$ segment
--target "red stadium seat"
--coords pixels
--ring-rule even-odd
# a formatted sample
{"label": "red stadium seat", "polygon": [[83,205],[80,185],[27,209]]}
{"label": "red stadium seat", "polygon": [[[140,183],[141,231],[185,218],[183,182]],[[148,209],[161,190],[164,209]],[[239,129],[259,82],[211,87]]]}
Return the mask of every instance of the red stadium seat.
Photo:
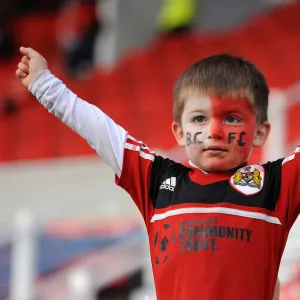
{"label": "red stadium seat", "polygon": [[[59,50],[55,42],[55,36],[53,16],[32,16],[21,19],[15,25],[21,40],[41,51],[49,60],[51,69],[80,97],[98,106],[118,123],[138,138],[142,139],[152,147],[169,149],[176,144],[170,130],[172,119],[171,111],[172,107],[172,87],[179,74],[193,62],[214,53],[227,52],[243,56],[257,64],[264,73],[271,88],[287,88],[300,79],[299,57],[300,39],[298,33],[300,26],[299,20],[300,10],[300,3],[294,3],[276,9],[265,15],[257,16],[244,25],[222,32],[209,33],[199,32],[179,37],[160,38],[155,41],[144,50],[136,50],[128,53],[110,73],[102,70],[94,71],[90,79],[78,80],[68,78]],[[33,101],[32,107],[22,109],[14,121],[7,119],[1,120],[0,129],[0,139],[5,140],[6,148],[1,150],[0,160],[21,159],[27,159],[81,155],[94,153],[84,141],[64,125],[48,114]],[[14,72],[11,63],[0,67],[2,80],[0,84],[0,97],[8,90],[7,85],[14,75],[7,79]],[[291,122],[296,119],[298,114],[298,107],[289,111],[288,136],[289,142],[297,138]],[[252,156],[255,161],[260,161],[260,151],[256,149]],[[18,94],[17,98],[23,99],[27,97],[23,92]]]}
{"label": "red stadium seat", "polygon": [[13,131],[12,135],[14,139],[12,143],[13,149],[13,159],[18,160],[41,158],[49,158],[56,155],[55,148],[52,137],[55,131],[56,124],[52,122],[54,118],[50,114],[36,103],[35,104],[26,108],[15,117],[13,124]]}

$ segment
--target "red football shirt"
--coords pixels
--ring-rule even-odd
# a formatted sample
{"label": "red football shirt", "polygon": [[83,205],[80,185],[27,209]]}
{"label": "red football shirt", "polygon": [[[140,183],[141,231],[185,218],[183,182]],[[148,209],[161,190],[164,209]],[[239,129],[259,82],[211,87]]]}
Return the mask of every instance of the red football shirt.
{"label": "red football shirt", "polygon": [[244,166],[237,170],[221,173],[206,173],[195,167],[187,167],[156,155],[144,144],[129,136],[126,140],[121,177],[116,177],[116,182],[128,192],[138,207],[145,221],[149,237],[151,257],[158,300],[196,300],[200,299],[219,300],[272,300],[281,258],[290,229],[298,215],[300,199],[300,160],[299,147],[287,158],[261,165]]}
{"label": "red football shirt", "polygon": [[34,79],[29,89],[46,109],[55,115],[88,141],[91,146],[113,169],[117,175],[117,183],[129,193],[141,212],[148,231],[152,263],[158,300],[194,300],[198,299],[219,300],[272,300],[278,269],[289,231],[299,213],[300,193],[300,146],[287,158],[261,165],[244,166],[231,172],[206,174],[195,166],[187,167],[154,154],[142,143],[129,136],[125,130],[116,124],[98,108],[77,97],[57,78],[46,69]]}

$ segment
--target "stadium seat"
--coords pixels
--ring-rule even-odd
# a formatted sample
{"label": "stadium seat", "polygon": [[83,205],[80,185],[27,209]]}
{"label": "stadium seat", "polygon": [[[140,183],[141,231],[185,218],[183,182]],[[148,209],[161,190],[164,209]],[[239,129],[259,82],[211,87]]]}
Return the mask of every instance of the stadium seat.
{"label": "stadium seat", "polygon": [[[54,20],[52,16],[32,16],[21,19],[14,26],[20,36],[20,42],[30,44],[45,55],[49,59],[51,70],[58,76],[80,97],[98,106],[119,124],[124,127],[132,134],[145,141],[151,147],[169,149],[176,145],[170,131],[172,99],[172,88],[175,81],[181,72],[196,60],[215,53],[227,52],[243,56],[257,64],[266,75],[270,87],[285,89],[297,82],[300,78],[299,57],[300,38],[297,34],[300,28],[299,18],[300,10],[299,2],[279,7],[268,13],[256,16],[245,24],[222,32],[198,32],[178,37],[169,37],[159,38],[145,48],[129,52],[112,71],[96,70],[92,72],[91,77],[83,80],[69,78],[63,64],[62,56],[55,42]],[[1,120],[0,131],[0,137],[6,140],[7,149],[1,149],[0,162],[12,159],[27,159],[72,156],[89,154],[93,152],[88,146],[85,141],[72,132],[64,125],[58,122],[35,104],[30,107],[25,107],[17,114],[15,122],[8,119]],[[13,71],[11,61],[0,67],[0,74],[4,80],[0,84],[0,97],[7,91],[7,79]],[[299,108],[289,110],[288,137],[289,141],[299,138],[290,124],[297,118]],[[254,151],[254,160],[259,161],[260,151]],[[19,93],[21,99],[25,98]]]}

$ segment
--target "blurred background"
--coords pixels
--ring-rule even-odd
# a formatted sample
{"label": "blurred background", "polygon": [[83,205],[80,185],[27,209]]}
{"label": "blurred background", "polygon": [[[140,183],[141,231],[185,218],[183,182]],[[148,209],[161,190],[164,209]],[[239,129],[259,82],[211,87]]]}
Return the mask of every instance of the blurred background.
{"label": "blurred background", "polygon": [[[299,142],[300,86],[300,5],[299,1],[275,0],[33,0],[9,0],[0,4],[0,142],[0,299],[25,300],[66,300],[120,299],[124,300],[155,299],[148,249],[147,236],[137,209],[126,193],[114,185],[114,174],[88,146],[86,142],[41,107],[14,76],[19,57],[18,46],[30,46],[47,58],[51,71],[65,82],[80,97],[96,105],[137,138],[142,140],[159,154],[184,162],[186,158],[182,150],[177,148],[170,129],[172,118],[172,86],[182,71],[195,61],[215,53],[224,52],[241,55],[257,64],[265,74],[271,89],[270,104],[270,119],[273,127],[269,142],[264,148],[253,153],[251,162],[264,162],[282,157],[291,152]],[[279,277],[282,284],[280,300],[300,300],[300,224],[298,220],[290,235],[280,269]]]}

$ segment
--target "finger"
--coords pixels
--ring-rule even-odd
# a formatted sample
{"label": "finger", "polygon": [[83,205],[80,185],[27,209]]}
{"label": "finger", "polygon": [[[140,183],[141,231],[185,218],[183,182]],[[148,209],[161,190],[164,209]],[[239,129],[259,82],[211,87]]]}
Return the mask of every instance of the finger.
{"label": "finger", "polygon": [[20,52],[25,55],[26,55],[30,58],[34,57],[39,55],[39,53],[31,48],[29,47],[20,47]]}
{"label": "finger", "polygon": [[25,78],[28,74],[29,73],[26,73],[19,69],[17,69],[16,72],[16,76],[20,78],[21,80],[21,78]]}
{"label": "finger", "polygon": [[30,61],[29,57],[26,55],[24,56],[23,56],[21,60],[22,62],[23,63],[27,65],[29,65],[29,61]]}
{"label": "finger", "polygon": [[29,66],[21,62],[18,64],[18,68],[24,72],[27,73],[29,73]]}

